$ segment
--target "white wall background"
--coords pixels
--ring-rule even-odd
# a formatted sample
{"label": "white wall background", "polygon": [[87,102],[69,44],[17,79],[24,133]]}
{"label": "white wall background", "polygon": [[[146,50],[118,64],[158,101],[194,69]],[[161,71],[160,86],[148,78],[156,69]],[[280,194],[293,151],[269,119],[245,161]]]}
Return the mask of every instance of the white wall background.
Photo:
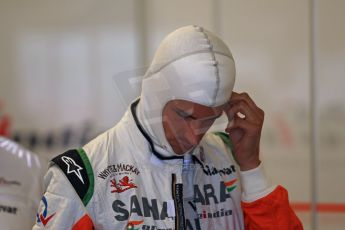
{"label": "white wall background", "polygon": [[[28,145],[28,138],[34,131],[39,143],[34,149],[47,159],[67,147],[61,145],[62,134],[68,129],[74,132],[74,140],[69,146],[79,145],[78,141],[86,129],[90,129],[89,138],[114,125],[125,111],[128,98],[133,96],[133,89],[125,90],[129,87],[126,77],[136,76],[136,69],[148,65],[160,41],[166,34],[183,25],[194,24],[201,25],[220,35],[231,48],[237,64],[237,79],[235,90],[249,92],[266,113],[262,142],[262,158],[273,181],[287,186],[292,202],[309,202],[311,198],[310,149],[310,60],[309,56],[310,34],[310,2],[306,0],[271,0],[261,1],[215,0],[163,1],[159,0],[127,1],[102,0],[48,1],[38,0],[32,1],[0,0],[0,99],[4,104],[2,111],[12,118],[11,134],[20,135],[22,144]],[[345,204],[345,183],[342,177],[345,173],[345,96],[344,92],[345,56],[345,2],[341,0],[318,0],[317,5],[316,65],[318,123],[320,129],[319,142],[319,186],[316,192],[319,196],[319,202]],[[320,214],[319,229],[339,229],[345,225],[344,214]],[[310,228],[309,213],[299,213],[306,227]],[[47,148],[48,137],[53,137],[53,148]]]}

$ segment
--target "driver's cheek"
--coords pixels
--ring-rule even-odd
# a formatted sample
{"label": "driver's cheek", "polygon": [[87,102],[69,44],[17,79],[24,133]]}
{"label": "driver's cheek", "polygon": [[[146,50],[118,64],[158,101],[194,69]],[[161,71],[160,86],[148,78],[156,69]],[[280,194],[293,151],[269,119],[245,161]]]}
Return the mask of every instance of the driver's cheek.
{"label": "driver's cheek", "polygon": [[196,121],[193,121],[188,124],[189,129],[187,133],[186,131],[186,135],[188,135],[188,139],[190,143],[194,145],[198,145],[201,140],[208,129],[205,125],[204,123]]}

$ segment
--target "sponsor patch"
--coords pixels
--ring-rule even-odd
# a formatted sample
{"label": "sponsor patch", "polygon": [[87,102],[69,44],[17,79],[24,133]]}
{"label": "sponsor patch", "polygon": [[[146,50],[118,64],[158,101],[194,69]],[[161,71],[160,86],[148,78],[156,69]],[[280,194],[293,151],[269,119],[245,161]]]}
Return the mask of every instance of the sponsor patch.
{"label": "sponsor patch", "polygon": [[87,155],[84,150],[80,148],[81,149],[75,149],[69,150],[64,153],[59,155],[52,159],[52,165],[58,166],[65,175],[75,190],[85,206],[86,206],[91,199],[93,194],[94,188],[94,175],[93,170]]}
{"label": "sponsor patch", "polygon": [[84,184],[84,181],[82,177],[81,172],[80,172],[83,168],[79,165],[71,158],[66,156],[62,156],[61,158],[63,162],[67,165],[67,174],[73,173],[78,177],[80,181]]}
{"label": "sponsor patch", "polygon": [[226,182],[224,182],[224,186],[225,185],[228,192],[232,192],[236,187],[238,185],[235,185],[235,184],[237,180],[238,179],[233,179],[233,180]]}
{"label": "sponsor patch", "polygon": [[226,216],[228,216],[232,215],[232,211],[231,209],[227,210],[223,209],[218,210],[213,212],[207,212],[206,210],[202,210],[202,212],[197,214],[199,219],[205,219],[218,218]]}
{"label": "sponsor patch", "polygon": [[[235,165],[229,165],[229,167],[220,168],[216,168],[214,165],[206,164],[202,161],[206,159],[198,159],[198,158],[194,156],[193,159],[200,165],[202,170],[205,175],[209,176],[213,176],[217,175],[224,176],[230,175],[236,172],[236,170]],[[201,156],[199,157],[201,158]]]}
{"label": "sponsor patch", "polygon": [[142,223],[143,225],[144,221],[142,220],[140,221],[129,221],[127,225],[127,228],[125,229],[130,230],[138,230],[141,228],[139,228]]}
{"label": "sponsor patch", "polygon": [[201,213],[197,213],[197,218],[193,219],[194,220],[188,219],[186,219],[186,229],[197,229],[197,230],[201,229],[201,220],[206,219],[210,219],[221,218],[225,217],[230,216],[233,214],[231,209],[222,209],[218,210],[209,212],[203,209]]}
{"label": "sponsor patch", "polygon": [[126,230],[174,230],[171,228],[160,228],[154,225],[145,225],[143,220],[139,221],[129,221],[125,229]]}
{"label": "sponsor patch", "polygon": [[235,166],[233,165],[228,166],[230,167],[220,169],[216,168],[216,167],[205,164],[202,164],[202,169],[204,173],[208,176],[213,176],[219,174],[221,176],[226,175],[230,175],[235,172],[236,172]]}
{"label": "sponsor patch", "polygon": [[54,213],[48,216],[48,203],[45,196],[43,196],[42,199],[43,205],[44,203],[44,208],[43,212],[39,213],[38,212],[36,216],[37,218],[37,223],[42,223],[44,227],[45,226],[46,226],[51,219],[53,218],[56,213]]}
{"label": "sponsor patch", "polygon": [[125,191],[133,188],[137,188],[137,185],[132,182],[132,180],[127,176],[125,176],[117,182],[115,178],[110,181],[111,183],[111,187],[114,188],[111,192],[112,193],[121,193]]}
{"label": "sponsor patch", "polygon": [[120,200],[115,200],[112,204],[112,208],[114,212],[116,221],[127,221],[133,215],[144,218],[150,218],[154,220],[174,219],[174,216],[169,216],[168,209],[168,203],[165,201],[161,202],[156,199],[150,199],[146,197],[139,197],[136,195],[132,195],[128,201],[124,202]]}
{"label": "sponsor patch", "polygon": [[0,205],[0,213],[5,212],[5,213],[14,214],[14,215],[16,214],[18,209],[17,208],[17,207],[10,206],[4,205]]}
{"label": "sponsor patch", "polygon": [[133,180],[132,176],[136,176],[140,174],[140,172],[137,167],[131,164],[121,163],[118,164],[110,165],[106,168],[100,172],[98,173],[97,177],[102,179],[104,180],[108,180],[110,181],[111,193],[121,193],[131,189],[139,187],[133,181]]}
{"label": "sponsor patch", "polygon": [[133,174],[138,175],[140,174],[140,172],[136,166],[130,164],[118,163],[120,164],[110,165],[105,169],[101,171],[98,175],[98,177],[105,180],[106,179],[110,176],[123,175],[129,175]]}
{"label": "sponsor patch", "polygon": [[221,181],[220,180],[219,187],[219,192],[215,192],[217,191],[213,185],[211,184],[200,185],[196,184],[194,186],[194,194],[193,198],[188,198],[190,199],[186,200],[189,205],[196,211],[196,204],[199,203],[202,205],[206,205],[217,204],[226,202],[227,199],[231,199],[231,196],[225,184],[225,182]]}
{"label": "sponsor patch", "polygon": [[[186,219],[186,229],[201,229],[202,220],[207,219],[211,219],[222,218],[233,215],[233,210],[230,208],[217,208],[219,204],[225,203],[229,199],[231,199],[231,195],[230,192],[236,187],[235,182],[238,180],[236,179],[225,182],[220,180],[219,186],[219,190],[212,184],[206,184],[202,185],[196,184],[194,186],[194,196],[187,199],[185,197],[185,200],[188,204],[194,211],[196,215],[194,219]],[[197,203],[199,205],[197,208]],[[210,207],[214,206],[214,208]]]}

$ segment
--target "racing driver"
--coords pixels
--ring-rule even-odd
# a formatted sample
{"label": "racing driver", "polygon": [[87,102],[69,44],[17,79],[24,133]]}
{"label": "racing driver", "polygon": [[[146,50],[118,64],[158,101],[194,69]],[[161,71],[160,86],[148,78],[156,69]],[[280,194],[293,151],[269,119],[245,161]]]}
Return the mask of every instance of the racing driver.
{"label": "racing driver", "polygon": [[[273,229],[304,229],[289,204],[287,191],[281,186],[273,186],[266,177],[259,156],[261,130],[265,114],[246,93],[232,92],[235,80],[235,65],[233,57],[229,49],[222,40],[202,27],[196,26],[185,26],[169,34],[161,43],[148,70],[143,78],[141,95],[130,106],[118,124],[79,149],[70,150],[54,158],[45,178],[46,189],[38,210],[38,216],[42,216],[35,225],[33,229],[118,229],[165,230],[206,229],[210,230]],[[212,125],[225,112],[229,122],[224,132],[207,132]]]}

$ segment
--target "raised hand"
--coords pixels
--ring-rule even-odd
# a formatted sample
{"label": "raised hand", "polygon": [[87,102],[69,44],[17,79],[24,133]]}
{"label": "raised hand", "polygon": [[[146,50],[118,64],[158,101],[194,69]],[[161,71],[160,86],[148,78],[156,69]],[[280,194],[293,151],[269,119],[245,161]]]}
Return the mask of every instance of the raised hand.
{"label": "raised hand", "polygon": [[247,93],[239,93],[233,92],[229,102],[224,110],[228,117],[229,122],[225,131],[228,133],[231,140],[233,144],[234,150],[234,154],[238,163],[240,167],[241,171],[249,170],[257,167],[260,163],[259,157],[260,147],[260,142],[261,132],[263,124],[264,118],[264,114],[263,110],[258,107],[250,97]]}

